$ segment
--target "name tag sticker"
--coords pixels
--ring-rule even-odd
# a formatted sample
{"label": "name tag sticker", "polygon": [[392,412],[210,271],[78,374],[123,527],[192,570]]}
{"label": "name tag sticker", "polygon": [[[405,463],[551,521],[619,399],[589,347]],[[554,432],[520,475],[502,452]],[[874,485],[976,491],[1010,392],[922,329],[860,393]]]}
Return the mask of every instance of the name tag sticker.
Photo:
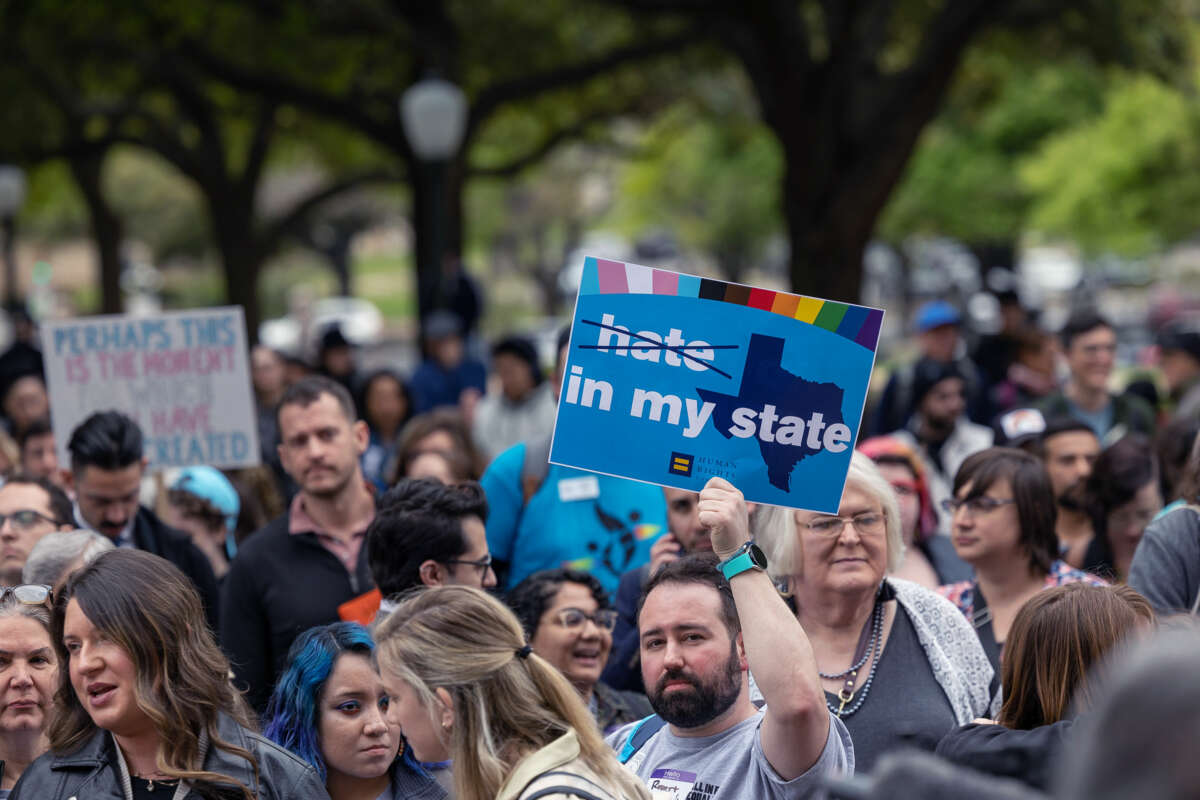
{"label": "name tag sticker", "polygon": [[557,483],[560,502],[570,502],[599,498],[600,490],[598,479],[594,474],[582,477],[563,479]]}
{"label": "name tag sticker", "polygon": [[658,769],[652,772],[648,785],[652,797],[656,800],[684,800],[693,787],[697,777],[695,773],[671,769]]}

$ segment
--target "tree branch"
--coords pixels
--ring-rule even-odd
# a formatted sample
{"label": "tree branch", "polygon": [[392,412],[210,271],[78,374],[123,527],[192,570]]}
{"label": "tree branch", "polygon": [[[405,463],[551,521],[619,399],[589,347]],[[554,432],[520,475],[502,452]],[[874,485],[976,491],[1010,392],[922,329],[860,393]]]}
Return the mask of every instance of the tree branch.
{"label": "tree branch", "polygon": [[691,15],[720,12],[726,10],[725,4],[711,0],[607,0],[610,4],[624,7],[633,12],[652,14],[660,14],[677,13]]}
{"label": "tree branch", "polygon": [[226,175],[227,155],[223,137],[211,101],[189,76],[184,75],[169,57],[161,56],[144,64],[148,68],[153,69],[178,103],[200,130],[199,147],[209,168],[218,168]]}
{"label": "tree branch", "polygon": [[78,98],[67,87],[47,70],[42,68],[40,60],[35,58],[16,42],[10,40],[8,44],[13,54],[20,56],[19,63],[14,63],[15,67],[29,76],[34,86],[40,87],[50,99],[50,100],[68,119],[77,116]]}
{"label": "tree branch", "polygon": [[543,93],[580,84],[624,64],[655,58],[696,44],[701,37],[697,28],[690,28],[681,33],[616,49],[592,60],[495,84],[480,91],[472,106],[466,134],[467,140],[502,105],[519,100],[527,99]]}
{"label": "tree branch", "polygon": [[56,145],[31,147],[21,146],[13,148],[8,146],[0,147],[0,161],[24,164],[36,164],[57,159],[69,160],[97,156],[120,141],[117,137],[108,134],[103,138],[86,140],[77,137]]}
{"label": "tree branch", "polygon": [[861,54],[860,64],[865,63],[874,68],[879,54],[885,45],[895,6],[894,0],[875,0],[873,6],[865,16],[859,27],[856,46]]}
{"label": "tree branch", "polygon": [[344,177],[312,192],[298,201],[289,209],[266,226],[258,238],[258,244],[262,252],[267,253],[273,251],[287,231],[324,203],[347,191],[371,183],[389,183],[404,182],[406,175],[399,173],[382,170],[370,170]]}
{"label": "tree branch", "polygon": [[714,33],[731,53],[740,60],[755,91],[763,120],[772,128],[780,129],[798,98],[804,98],[808,107],[813,105],[809,81],[814,64],[811,48],[811,34],[806,23],[793,5],[785,0],[761,0],[753,3],[748,0],[727,19],[713,21]]}
{"label": "tree branch", "polygon": [[[855,131],[856,142],[875,134],[882,127],[896,127],[885,123],[890,119],[916,119],[913,115],[903,110],[914,105],[929,109],[929,117],[935,112],[967,45],[1003,11],[1003,4],[992,0],[954,0],[946,4],[941,13],[927,25],[919,49],[908,67],[891,78],[880,81],[878,97],[882,101],[874,105],[876,113],[865,115],[861,130]],[[924,127],[925,118],[918,127]]]}
{"label": "tree branch", "polygon": [[411,160],[412,156],[400,125],[398,113],[385,121],[363,111],[364,104],[353,98],[341,98],[291,81],[285,78],[245,69],[217,56],[194,40],[187,40],[181,44],[181,51],[202,69],[221,81],[229,85],[309,109],[322,116],[347,123],[392,151],[400,153],[405,160]]}
{"label": "tree branch", "polygon": [[276,103],[270,100],[264,100],[260,107],[242,173],[238,179],[243,191],[252,193],[259,181],[268,154],[275,129],[275,121]]}
{"label": "tree branch", "polygon": [[633,113],[641,104],[635,101],[623,107],[594,112],[578,119],[569,125],[556,129],[535,146],[523,154],[514,158],[503,164],[484,167],[470,165],[467,170],[468,177],[486,177],[495,178],[512,177],[541,160],[561,144],[574,139],[582,138],[589,128],[599,123],[609,121],[626,114]]}
{"label": "tree branch", "polygon": [[146,133],[141,134],[124,131],[113,133],[114,142],[136,146],[158,154],[202,187],[210,187],[212,183],[211,176],[202,164],[167,131],[160,121],[143,112],[138,112],[130,115],[131,119],[143,123],[146,127]]}

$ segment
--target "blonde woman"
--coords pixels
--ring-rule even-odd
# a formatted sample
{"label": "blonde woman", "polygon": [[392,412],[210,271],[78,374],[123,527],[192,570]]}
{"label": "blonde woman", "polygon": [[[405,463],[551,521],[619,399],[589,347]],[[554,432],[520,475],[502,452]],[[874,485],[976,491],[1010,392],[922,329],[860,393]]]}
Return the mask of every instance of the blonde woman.
{"label": "blonde woman", "polygon": [[[510,610],[481,590],[461,585],[427,589],[404,601],[376,630],[377,656],[385,688],[391,696],[415,695],[414,703],[443,731],[452,761],[456,800],[568,800],[573,797],[599,800],[650,800],[650,795],[637,778],[620,765],[600,735],[588,709],[573,686],[549,663],[531,651],[518,620]],[[412,713],[402,703],[395,703],[394,714]]]}

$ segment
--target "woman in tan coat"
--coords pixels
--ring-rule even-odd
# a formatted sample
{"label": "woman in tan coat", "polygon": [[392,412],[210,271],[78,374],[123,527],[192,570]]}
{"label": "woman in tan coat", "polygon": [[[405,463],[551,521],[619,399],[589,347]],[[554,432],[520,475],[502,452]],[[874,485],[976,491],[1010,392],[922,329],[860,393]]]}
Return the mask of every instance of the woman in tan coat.
{"label": "woman in tan coat", "polygon": [[532,651],[513,612],[482,591],[460,585],[428,589],[403,602],[376,630],[377,655],[385,688],[392,697],[412,697],[411,702],[393,702],[391,709],[404,729],[406,718],[432,719],[445,733],[452,757],[456,800],[521,800],[534,797],[546,800],[651,800],[648,792],[631,772],[621,766],[602,738],[585,704],[567,679],[550,664]]}

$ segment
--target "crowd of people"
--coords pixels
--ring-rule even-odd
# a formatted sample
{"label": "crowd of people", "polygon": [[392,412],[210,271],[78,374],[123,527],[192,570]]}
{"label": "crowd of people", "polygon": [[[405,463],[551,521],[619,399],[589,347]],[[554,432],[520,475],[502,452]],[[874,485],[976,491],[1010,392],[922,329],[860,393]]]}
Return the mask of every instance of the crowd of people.
{"label": "crowd of people", "polygon": [[568,338],[561,333],[553,371],[545,370],[532,341],[507,335],[488,348],[468,347],[464,322],[446,311],[430,315],[421,332],[425,358],[413,373],[358,370],[354,348],[336,329],[324,332],[314,364],[258,346],[249,354],[263,464],[259,468],[152,470],[137,422],[117,410],[100,410],[64,436],[68,463],[60,464],[36,339],[29,324],[0,361],[0,800],[267,798],[354,800],[701,800],[828,797],[1194,797],[1198,784],[1183,750],[1200,724],[1200,632],[1191,620],[1200,609],[1200,327],[1178,319],[1159,331],[1161,395],[1142,384],[1115,391],[1117,329],[1090,309],[1073,315],[1055,336],[1007,302],[1005,329],[968,347],[960,312],[940,300],[920,308],[913,321],[919,357],[894,369],[863,425],[837,515],[748,503],[735,485],[714,476],[700,492],[645,485],[547,462]]}

